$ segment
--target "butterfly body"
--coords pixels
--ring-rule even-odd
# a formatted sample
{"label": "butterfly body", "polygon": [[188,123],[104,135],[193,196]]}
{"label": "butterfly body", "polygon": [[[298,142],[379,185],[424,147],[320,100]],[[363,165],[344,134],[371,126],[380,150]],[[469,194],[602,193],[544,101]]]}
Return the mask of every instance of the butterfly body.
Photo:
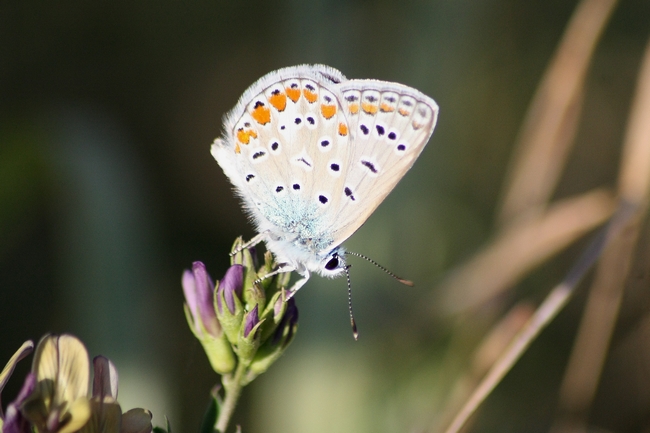
{"label": "butterfly body", "polygon": [[438,109],[434,101],[416,90],[400,84],[373,80],[347,80],[338,70],[322,65],[304,65],[277,70],[261,78],[244,93],[235,107],[224,119],[224,137],[214,141],[211,152],[235,188],[259,233],[250,243],[265,241],[268,248],[283,265],[279,272],[297,271],[304,277],[293,286],[293,293],[306,281],[312,271],[331,278],[345,271],[344,248],[340,245],[359,228],[409,169],[422,151],[435,127]]}

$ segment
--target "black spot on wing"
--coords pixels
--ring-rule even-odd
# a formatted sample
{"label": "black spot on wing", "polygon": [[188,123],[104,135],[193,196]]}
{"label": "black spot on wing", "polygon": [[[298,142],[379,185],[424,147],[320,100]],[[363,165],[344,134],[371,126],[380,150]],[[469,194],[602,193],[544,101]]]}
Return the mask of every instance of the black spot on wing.
{"label": "black spot on wing", "polygon": [[374,164],[372,162],[365,160],[361,160],[361,164],[364,166],[374,174],[378,173],[378,171]]}
{"label": "black spot on wing", "polygon": [[350,198],[350,200],[354,201],[355,199],[355,198],[352,191],[349,187],[345,187],[344,191],[346,196]]}

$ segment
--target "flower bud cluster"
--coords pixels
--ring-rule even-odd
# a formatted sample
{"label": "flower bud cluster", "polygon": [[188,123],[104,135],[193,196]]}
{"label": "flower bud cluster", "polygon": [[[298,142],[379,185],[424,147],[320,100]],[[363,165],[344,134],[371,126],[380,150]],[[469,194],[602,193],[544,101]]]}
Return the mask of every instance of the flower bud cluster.
{"label": "flower bud cluster", "polygon": [[185,311],[189,326],[195,336],[202,344],[214,371],[220,374],[231,374],[239,364],[247,368],[243,381],[248,383],[268,368],[285,350],[293,338],[297,329],[298,311],[293,298],[288,300],[285,288],[290,278],[287,272],[263,280],[275,267],[271,253],[265,254],[263,264],[258,267],[254,251],[242,247],[242,241],[239,237],[233,246],[231,265],[221,280],[213,283],[203,263],[195,262],[191,270],[185,271],[182,281],[186,302]]}

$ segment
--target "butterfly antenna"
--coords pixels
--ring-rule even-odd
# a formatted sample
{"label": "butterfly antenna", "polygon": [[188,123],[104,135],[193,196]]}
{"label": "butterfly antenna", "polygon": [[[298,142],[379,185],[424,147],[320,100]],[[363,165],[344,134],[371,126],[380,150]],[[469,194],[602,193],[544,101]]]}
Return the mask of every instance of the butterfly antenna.
{"label": "butterfly antenna", "polygon": [[349,312],[352,330],[355,341],[358,340],[358,332],[355,320],[353,315],[351,295],[351,281],[349,271],[351,265],[347,265],[344,269],[346,274],[348,289],[348,300]]}
{"label": "butterfly antenna", "polygon": [[412,281],[401,278],[378,263],[377,262],[362,254],[357,253],[348,251],[346,251],[345,254],[355,256],[366,260],[385,272],[387,274],[401,283],[410,287],[414,287],[414,283]]}

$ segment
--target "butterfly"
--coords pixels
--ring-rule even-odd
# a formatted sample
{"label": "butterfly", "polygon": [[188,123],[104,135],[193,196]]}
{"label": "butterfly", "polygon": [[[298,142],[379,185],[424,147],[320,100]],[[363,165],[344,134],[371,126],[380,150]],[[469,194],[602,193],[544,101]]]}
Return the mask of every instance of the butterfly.
{"label": "butterfly", "polygon": [[347,271],[343,242],[359,229],[415,162],[433,133],[439,110],[434,100],[414,89],[398,83],[367,79],[348,79],[336,69],[323,65],[299,65],[274,71],[262,77],[245,91],[236,105],[224,118],[224,135],[213,142],[211,153],[235,188],[259,233],[245,247],[264,241],[280,265],[272,274],[295,271],[302,276],[289,291],[291,296],[306,283],[312,272],[327,277],[337,277]]}

